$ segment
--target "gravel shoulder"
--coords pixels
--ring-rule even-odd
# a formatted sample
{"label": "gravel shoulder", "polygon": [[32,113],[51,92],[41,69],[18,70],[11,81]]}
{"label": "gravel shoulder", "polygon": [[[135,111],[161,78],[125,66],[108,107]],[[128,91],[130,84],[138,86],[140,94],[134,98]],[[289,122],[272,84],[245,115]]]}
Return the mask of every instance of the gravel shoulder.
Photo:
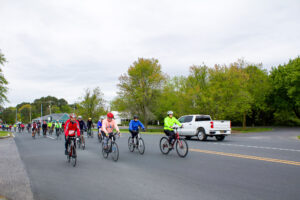
{"label": "gravel shoulder", "polygon": [[25,200],[33,200],[33,195],[31,190],[30,183],[27,173],[22,162],[15,142],[13,138],[9,138],[0,140],[0,179],[0,196],[4,196],[9,199],[16,200],[20,199]]}

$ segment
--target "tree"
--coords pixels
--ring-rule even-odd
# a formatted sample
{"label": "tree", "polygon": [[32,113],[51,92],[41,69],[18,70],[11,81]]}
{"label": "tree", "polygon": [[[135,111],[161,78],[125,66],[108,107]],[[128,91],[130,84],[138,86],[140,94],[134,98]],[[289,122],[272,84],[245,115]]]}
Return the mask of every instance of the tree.
{"label": "tree", "polygon": [[[6,85],[8,85],[8,82],[4,76],[3,72],[2,71],[1,66],[0,69],[0,104],[3,104],[4,102],[8,102],[8,100],[6,96],[8,89]],[[7,62],[7,61],[4,56],[5,55],[1,53],[1,49],[0,51],[0,65],[4,66],[4,63]]]}
{"label": "tree", "polygon": [[155,118],[152,111],[154,110],[155,104],[159,96],[160,96],[164,81],[166,77],[161,70],[161,66],[157,59],[149,59],[139,58],[137,62],[136,60],[129,68],[126,74],[121,75],[119,79],[120,83],[118,85],[119,90],[118,93],[118,99],[114,102],[119,102],[119,104],[123,106],[124,110],[132,114],[136,114],[141,115],[141,118],[147,128],[148,123],[149,119]]}
{"label": "tree", "polygon": [[32,115],[32,106],[30,104],[26,104],[22,106],[18,111],[21,115],[21,119],[20,120],[24,123],[30,122]]}
{"label": "tree", "polygon": [[103,94],[100,89],[101,88],[97,87],[91,91],[90,89],[86,89],[85,92],[84,97],[83,95],[82,100],[78,105],[78,113],[83,116],[84,119],[87,119],[91,117],[93,119],[98,119],[100,115],[104,114],[105,112],[104,106],[105,100],[104,102]]}
{"label": "tree", "polygon": [[279,65],[277,68],[273,68],[270,75],[270,79],[272,86],[271,91],[269,95],[269,103],[274,110],[274,116],[276,121],[280,124],[300,124],[300,57],[290,60],[288,64],[283,65]]}

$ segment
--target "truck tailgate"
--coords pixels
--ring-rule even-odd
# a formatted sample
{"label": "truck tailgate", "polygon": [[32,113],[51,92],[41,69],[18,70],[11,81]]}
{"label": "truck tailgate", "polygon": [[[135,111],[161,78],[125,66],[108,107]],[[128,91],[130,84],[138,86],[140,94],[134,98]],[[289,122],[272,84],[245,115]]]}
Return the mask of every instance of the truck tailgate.
{"label": "truck tailgate", "polygon": [[229,121],[220,120],[217,120],[213,121],[213,126],[212,130],[231,130],[231,122]]}

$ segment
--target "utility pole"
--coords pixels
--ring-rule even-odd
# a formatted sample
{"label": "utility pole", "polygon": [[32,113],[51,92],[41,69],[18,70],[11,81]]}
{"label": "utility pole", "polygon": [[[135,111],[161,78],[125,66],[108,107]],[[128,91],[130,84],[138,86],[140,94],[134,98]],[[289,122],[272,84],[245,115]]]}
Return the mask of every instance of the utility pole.
{"label": "utility pole", "polygon": [[41,104],[41,120],[40,120],[42,124],[42,102]]}
{"label": "utility pole", "polygon": [[31,105],[30,107],[30,124],[31,122]]}
{"label": "utility pole", "polygon": [[17,106],[16,108],[16,124],[17,122]]}

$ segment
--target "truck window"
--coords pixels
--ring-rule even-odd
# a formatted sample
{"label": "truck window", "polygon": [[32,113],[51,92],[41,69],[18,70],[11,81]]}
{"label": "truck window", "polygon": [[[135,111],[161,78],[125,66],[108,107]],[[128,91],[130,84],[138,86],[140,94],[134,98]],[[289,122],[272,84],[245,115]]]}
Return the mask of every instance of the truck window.
{"label": "truck window", "polygon": [[178,120],[180,123],[184,123],[184,120],[186,116],[183,116],[178,119]]}
{"label": "truck window", "polygon": [[211,118],[208,116],[196,116],[195,122],[196,121],[211,121]]}
{"label": "truck window", "polygon": [[193,116],[186,116],[184,120],[185,123],[191,122],[193,118]]}

